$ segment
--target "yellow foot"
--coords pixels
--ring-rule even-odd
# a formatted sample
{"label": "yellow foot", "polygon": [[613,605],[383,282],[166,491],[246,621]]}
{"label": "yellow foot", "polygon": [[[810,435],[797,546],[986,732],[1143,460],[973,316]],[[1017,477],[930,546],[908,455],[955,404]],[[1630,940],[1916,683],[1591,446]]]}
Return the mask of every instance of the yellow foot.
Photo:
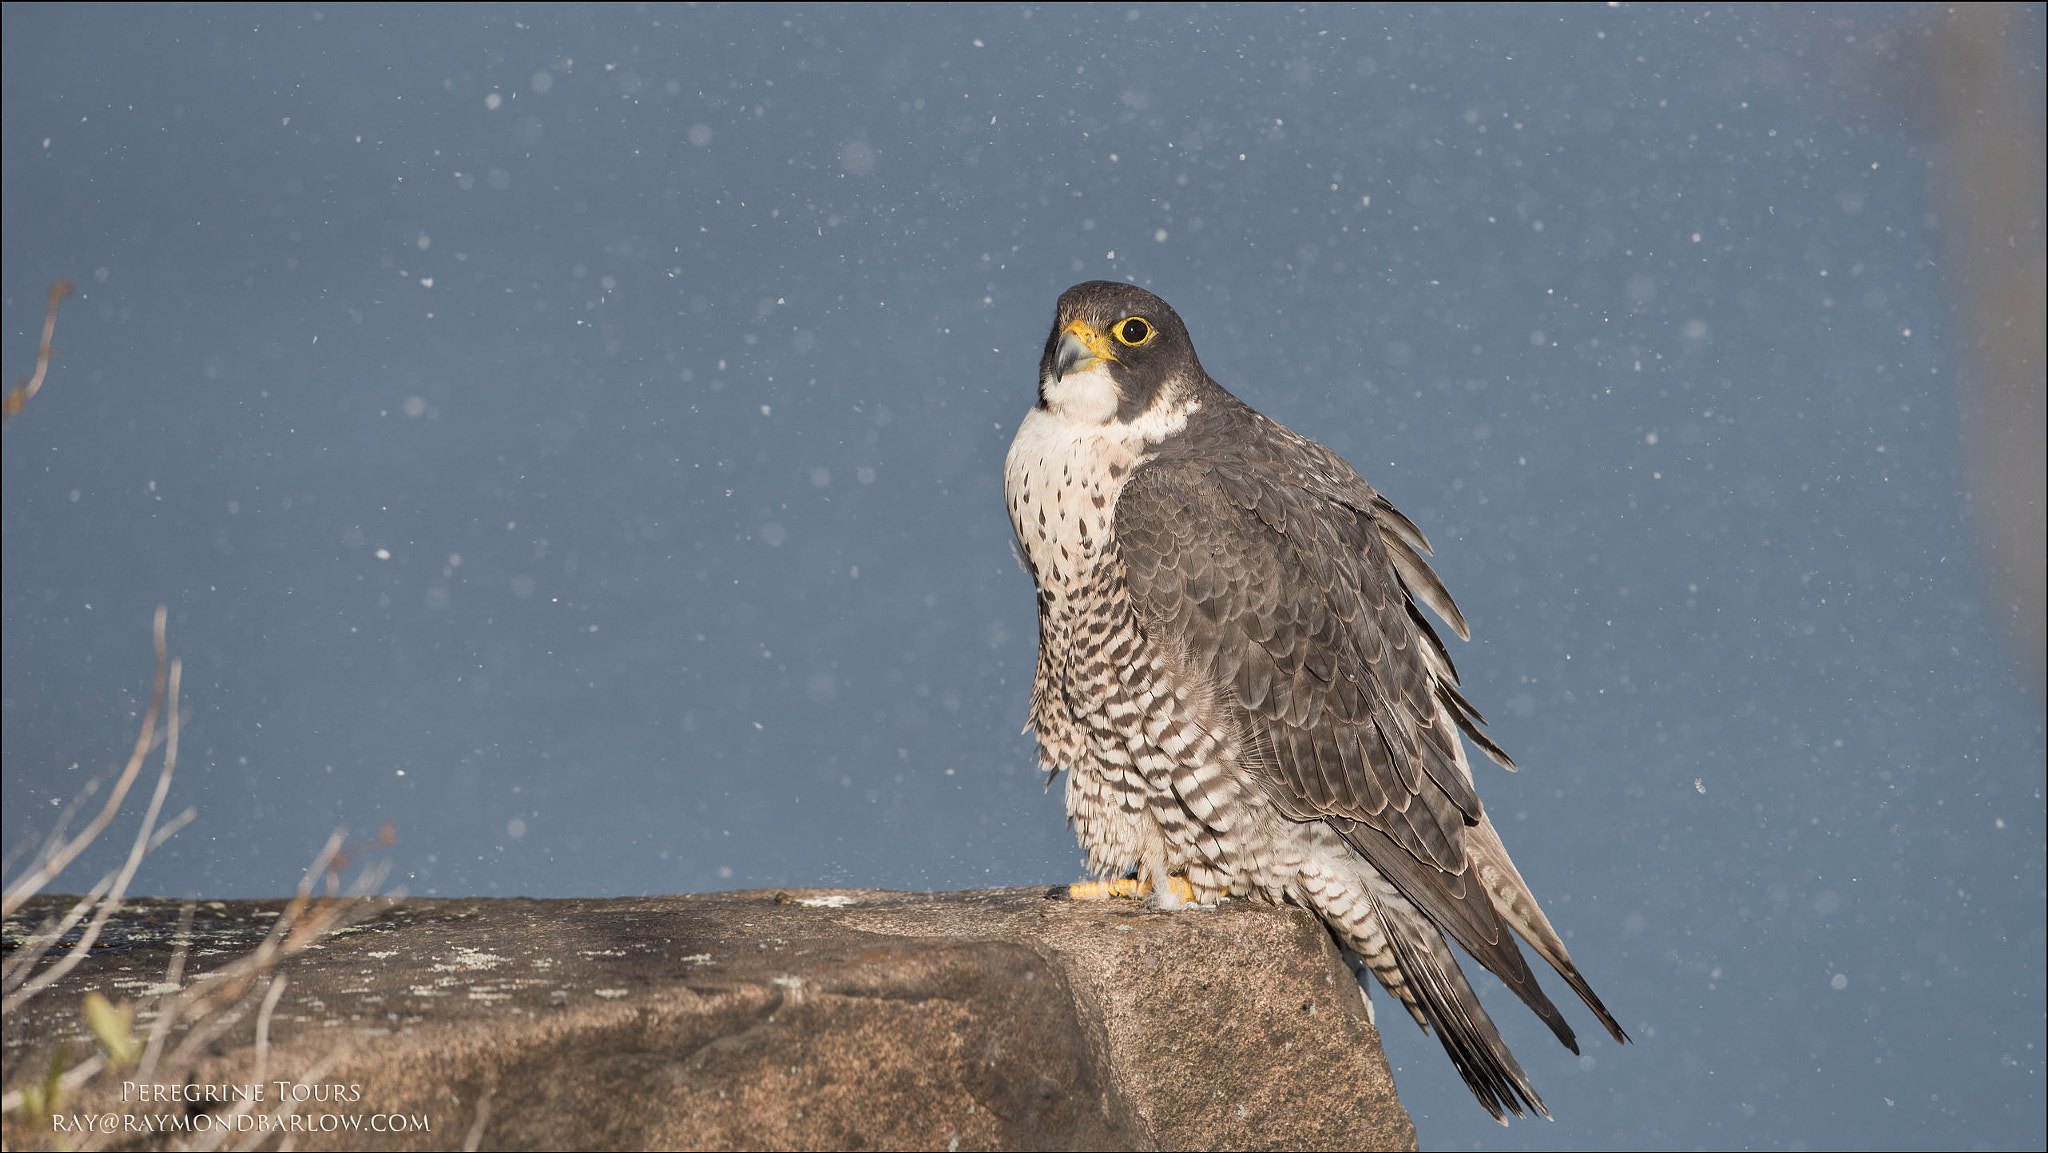
{"label": "yellow foot", "polygon": [[[1144,897],[1150,893],[1150,888],[1135,878],[1122,878],[1114,880],[1102,880],[1072,884],[1067,892],[1072,900],[1104,900],[1120,897]],[[1167,888],[1180,903],[1195,903],[1196,897],[1190,884],[1182,876],[1170,876],[1167,880]]]}

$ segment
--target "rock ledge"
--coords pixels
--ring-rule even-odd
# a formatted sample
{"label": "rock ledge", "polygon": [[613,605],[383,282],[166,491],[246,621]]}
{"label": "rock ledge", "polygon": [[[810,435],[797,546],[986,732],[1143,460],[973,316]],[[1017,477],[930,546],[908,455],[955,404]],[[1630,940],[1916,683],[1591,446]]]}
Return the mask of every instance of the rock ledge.
{"label": "rock ledge", "polygon": [[[62,1104],[67,1118],[121,1115],[113,1146],[162,1147],[219,1141],[204,1128],[230,1107],[183,1097],[266,1093],[225,1144],[242,1144],[262,1120],[299,1148],[1162,1148],[1415,1148],[1415,1139],[1353,979],[1322,927],[1306,911],[1245,902],[1162,915],[1128,901],[1076,903],[1028,889],[922,895],[864,890],[789,890],[610,900],[409,900],[389,907],[288,960],[259,1075],[255,1020],[232,1021],[197,1062],[142,1084],[103,1076]],[[88,991],[145,1004],[135,1033],[148,1036],[148,1000],[167,970],[179,907],[147,900],[122,911],[96,954],[6,1022],[8,1086],[47,1067],[61,1037],[79,1054],[93,1049],[78,1006]],[[248,950],[283,902],[211,902],[195,924],[186,985]],[[9,1119],[10,1143],[79,1145],[77,1135]],[[13,920],[8,943],[48,905],[43,898]]]}

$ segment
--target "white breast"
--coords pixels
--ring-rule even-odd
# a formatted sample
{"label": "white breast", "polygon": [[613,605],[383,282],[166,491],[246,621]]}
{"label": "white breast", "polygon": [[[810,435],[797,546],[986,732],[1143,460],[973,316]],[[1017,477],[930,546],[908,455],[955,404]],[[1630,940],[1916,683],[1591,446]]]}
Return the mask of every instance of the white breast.
{"label": "white breast", "polygon": [[1115,420],[1117,393],[1106,371],[1099,367],[1047,384],[1047,405],[1029,410],[1008,452],[1005,470],[1005,494],[1017,534],[1045,591],[1057,595],[1106,551],[1112,529],[1116,498],[1144,449],[1144,438]]}
{"label": "white breast", "polygon": [[1104,363],[1069,375],[1056,382],[1047,377],[1040,386],[1046,403],[1027,412],[1006,458],[1004,490],[1018,536],[1045,591],[1058,592],[1090,561],[1105,552],[1112,530],[1117,495],[1155,443],[1184,429],[1197,404],[1191,402],[1172,407],[1158,405],[1127,424],[1118,419],[1119,392]]}

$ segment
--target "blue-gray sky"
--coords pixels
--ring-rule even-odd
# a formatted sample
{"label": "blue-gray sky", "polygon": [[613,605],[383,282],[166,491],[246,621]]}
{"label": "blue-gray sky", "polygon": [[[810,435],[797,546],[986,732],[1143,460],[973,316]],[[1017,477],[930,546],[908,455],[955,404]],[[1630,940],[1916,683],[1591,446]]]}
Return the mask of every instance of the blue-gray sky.
{"label": "blue-gray sky", "polygon": [[[48,385],[4,436],[4,835],[12,846],[125,749],[148,694],[150,614],[166,603],[189,716],[172,803],[200,816],[145,865],[138,891],[230,897],[285,892],[332,828],[398,823],[394,876],[417,895],[619,895],[798,884],[948,889],[1071,881],[1082,859],[1021,735],[1035,639],[1030,581],[1014,561],[999,480],[1058,291],[1083,278],[1132,278],[1177,306],[1212,374],[1263,412],[1334,447],[1428,532],[1475,636],[1453,656],[1520,774],[1482,769],[1481,794],[1583,968],[1640,1043],[1569,1055],[1494,985],[1487,999],[1559,1121],[1493,1127],[1432,1041],[1383,1012],[1402,1094],[1430,1147],[2037,1147],[2043,1142],[2043,713],[1987,595],[1957,401],[1960,362],[1925,91],[1928,9],[1533,8],[1529,9],[154,7],[8,5],[4,11],[4,357],[9,380],[31,369],[48,284],[72,277]],[[2014,48],[2039,100],[2043,18],[2030,7]],[[112,845],[68,878],[79,889],[111,863]]]}

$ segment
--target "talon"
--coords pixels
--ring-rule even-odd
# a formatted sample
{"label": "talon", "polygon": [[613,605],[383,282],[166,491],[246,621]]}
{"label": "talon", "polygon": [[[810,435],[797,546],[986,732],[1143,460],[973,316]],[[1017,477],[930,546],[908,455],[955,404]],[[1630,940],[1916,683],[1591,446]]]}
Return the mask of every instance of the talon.
{"label": "talon", "polygon": [[1076,883],[1068,887],[1067,894],[1073,900],[1106,900],[1122,897],[1142,897],[1153,896],[1158,907],[1170,909],[1182,904],[1197,903],[1197,897],[1190,883],[1182,876],[1169,876],[1163,892],[1154,894],[1152,887],[1134,878],[1123,878]]}
{"label": "talon", "polygon": [[1068,887],[1068,896],[1074,900],[1107,900],[1119,897],[1142,897],[1146,891],[1135,878],[1120,878],[1113,880],[1099,880],[1073,884]]}

